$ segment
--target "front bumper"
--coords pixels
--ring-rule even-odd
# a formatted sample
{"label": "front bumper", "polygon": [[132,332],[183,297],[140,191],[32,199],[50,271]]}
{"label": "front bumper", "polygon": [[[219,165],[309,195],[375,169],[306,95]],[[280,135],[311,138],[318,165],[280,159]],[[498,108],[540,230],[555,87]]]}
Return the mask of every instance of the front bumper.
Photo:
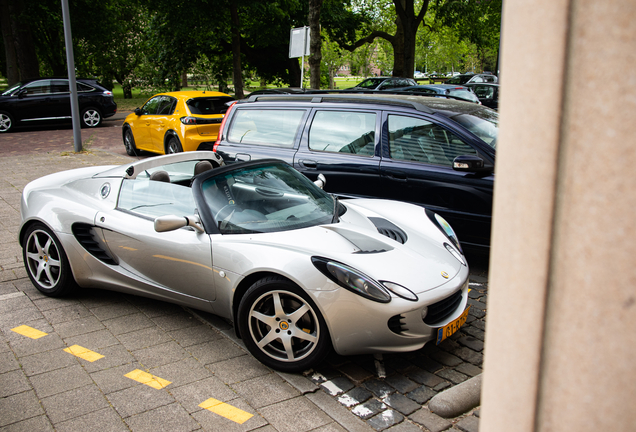
{"label": "front bumper", "polygon": [[[345,355],[391,352],[406,352],[420,349],[428,342],[437,338],[437,330],[456,319],[464,312],[468,299],[468,268],[464,267],[450,282],[423,294],[417,302],[413,302],[394,297],[390,303],[384,304],[371,301],[343,289],[332,291],[316,293],[317,300],[323,307],[324,314],[329,328],[334,349],[338,354]],[[426,319],[430,306],[454,295],[457,299],[449,311],[433,322]]]}

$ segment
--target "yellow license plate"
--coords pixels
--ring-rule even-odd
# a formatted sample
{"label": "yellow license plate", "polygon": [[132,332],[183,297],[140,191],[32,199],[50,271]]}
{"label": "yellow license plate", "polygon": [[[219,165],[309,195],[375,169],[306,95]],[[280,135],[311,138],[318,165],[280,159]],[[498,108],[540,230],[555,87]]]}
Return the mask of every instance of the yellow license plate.
{"label": "yellow license plate", "polygon": [[440,344],[444,340],[452,335],[458,331],[459,329],[466,321],[470,306],[468,306],[462,314],[462,315],[445,326],[438,329],[437,335],[437,339],[436,344]]}

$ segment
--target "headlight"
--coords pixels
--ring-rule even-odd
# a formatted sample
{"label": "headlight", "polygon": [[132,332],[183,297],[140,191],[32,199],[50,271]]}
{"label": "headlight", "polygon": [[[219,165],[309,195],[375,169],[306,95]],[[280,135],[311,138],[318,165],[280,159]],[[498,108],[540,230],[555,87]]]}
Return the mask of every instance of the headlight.
{"label": "headlight", "polygon": [[449,223],[441,216],[433,212],[426,208],[426,213],[429,218],[443,232],[449,239],[462,255],[463,251],[460,245],[458,238]]}
{"label": "headlight", "polygon": [[324,258],[318,257],[312,257],[312,262],[317,269],[334,282],[346,289],[371,300],[383,303],[387,303],[391,301],[391,297],[386,288],[377,282],[360,272],[342,263]]}

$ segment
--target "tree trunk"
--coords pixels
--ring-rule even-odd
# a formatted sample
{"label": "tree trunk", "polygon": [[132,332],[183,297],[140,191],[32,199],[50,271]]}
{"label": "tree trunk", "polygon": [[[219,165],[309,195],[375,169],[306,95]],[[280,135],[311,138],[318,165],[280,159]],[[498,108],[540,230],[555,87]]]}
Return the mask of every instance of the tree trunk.
{"label": "tree trunk", "polygon": [[240,41],[240,23],[238,13],[238,5],[233,1],[230,5],[232,28],[232,43],[233,65],[233,79],[236,99],[244,99],[244,90],[242,76],[241,60]]}
{"label": "tree trunk", "polygon": [[323,0],[309,0],[309,12],[308,19],[310,30],[310,55],[309,59],[310,79],[310,88],[316,89],[320,89],[321,77],[321,67],[322,56],[321,51],[322,41],[320,31],[320,16]]}
{"label": "tree trunk", "polygon": [[13,41],[13,37],[11,29],[11,23],[8,0],[0,0],[0,24],[6,57],[6,64],[7,66],[6,75],[9,87],[20,81],[18,62]]}
{"label": "tree trunk", "polygon": [[188,86],[188,84],[187,71],[183,71],[181,75],[181,87],[183,88]]}
{"label": "tree trunk", "polygon": [[25,80],[40,77],[39,70],[39,65],[34,45],[29,22],[26,20],[18,20],[25,5],[21,0],[9,0],[10,17],[14,43],[14,45],[20,71],[20,79]]}

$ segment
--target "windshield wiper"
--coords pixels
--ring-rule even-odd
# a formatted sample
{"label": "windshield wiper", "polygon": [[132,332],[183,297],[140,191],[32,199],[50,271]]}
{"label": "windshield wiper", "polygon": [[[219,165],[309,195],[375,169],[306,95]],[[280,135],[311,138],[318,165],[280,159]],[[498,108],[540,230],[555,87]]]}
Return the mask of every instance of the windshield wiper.
{"label": "windshield wiper", "polygon": [[332,195],[334,203],[333,211],[333,215],[331,223],[337,223],[339,220],[338,215],[339,217],[338,210],[339,205],[338,198],[334,195]]}

